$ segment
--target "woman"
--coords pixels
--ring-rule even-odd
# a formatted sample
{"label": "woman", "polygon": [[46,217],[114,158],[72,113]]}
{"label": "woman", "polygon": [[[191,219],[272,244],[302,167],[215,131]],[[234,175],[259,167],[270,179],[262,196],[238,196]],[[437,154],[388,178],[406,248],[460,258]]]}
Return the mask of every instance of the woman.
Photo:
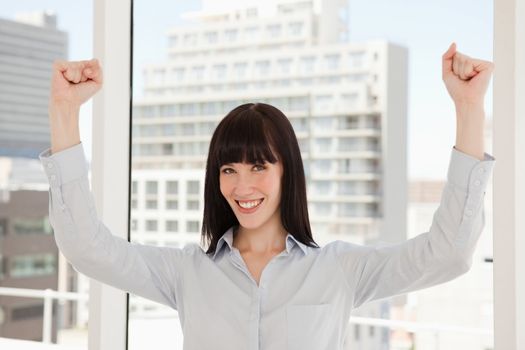
{"label": "woman", "polygon": [[378,246],[363,246],[342,241],[332,242],[321,248],[313,240],[308,217],[305,179],[298,143],[288,119],[276,108],[262,103],[242,105],[231,111],[218,125],[211,140],[206,169],[205,202],[202,237],[209,244],[206,251],[194,243],[181,249],[135,244],[114,236],[98,218],[89,186],[83,150],[79,139],[78,116],[79,107],[102,87],[102,68],[97,60],[76,62],[55,61],[50,100],[51,148],[41,153],[40,157],[50,181],[50,217],[58,247],[77,270],[97,280],[177,309],[183,330],[184,349],[342,349],[351,310],[366,302],[425,288],[448,281],[469,271],[475,246],[484,225],[483,197],[495,159],[483,150],[484,97],[494,64],[460,54],[453,43],[443,56],[443,80],[455,104],[457,113],[457,139],[452,151],[445,190],[429,231],[401,243]]}

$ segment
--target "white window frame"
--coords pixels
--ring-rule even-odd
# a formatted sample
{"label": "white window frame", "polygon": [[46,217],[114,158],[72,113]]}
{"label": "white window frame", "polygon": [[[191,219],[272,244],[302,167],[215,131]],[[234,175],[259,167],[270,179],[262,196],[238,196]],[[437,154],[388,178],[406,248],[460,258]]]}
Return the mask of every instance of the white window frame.
{"label": "white window frame", "polygon": [[[129,166],[130,90],[131,0],[94,0],[94,50],[94,57],[98,58],[103,67],[104,79],[104,86],[94,98],[92,121],[93,125],[92,164],[92,187],[97,208],[101,219],[108,227],[114,235],[127,239],[129,218]],[[128,294],[122,291],[90,279],[89,307],[88,350],[103,350],[108,349],[123,350],[127,348],[127,326]]]}
{"label": "white window frame", "polygon": [[494,168],[493,216],[494,248],[493,262],[494,266],[494,349],[525,350],[525,254],[525,184],[520,176],[525,175],[525,93],[525,28],[523,21],[525,17],[525,0],[494,0],[494,59],[495,67],[493,83],[494,102],[493,119],[494,154],[497,164]]}
{"label": "white window frame", "polygon": [[[518,175],[525,175],[525,100],[519,97],[525,96],[525,66],[518,64],[525,61],[525,22],[517,20],[525,18],[525,0],[494,0],[494,91],[494,155],[497,160],[493,178],[494,184],[494,333],[495,349],[525,349],[525,324],[525,220],[525,184]],[[129,153],[130,101],[130,87],[131,0],[94,0],[94,56],[100,59],[104,69],[104,88],[95,96],[93,106],[93,141],[92,186],[100,217],[116,236],[127,238],[129,214],[128,202],[129,192]],[[90,315],[88,345],[88,350],[117,349],[127,349],[127,294],[114,288],[91,280],[89,309]]]}

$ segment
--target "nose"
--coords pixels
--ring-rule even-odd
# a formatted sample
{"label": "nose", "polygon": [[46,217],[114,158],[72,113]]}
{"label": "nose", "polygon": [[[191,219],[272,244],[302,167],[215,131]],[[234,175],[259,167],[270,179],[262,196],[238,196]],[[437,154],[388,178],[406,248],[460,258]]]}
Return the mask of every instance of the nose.
{"label": "nose", "polygon": [[235,195],[241,198],[249,198],[249,196],[255,192],[253,187],[256,187],[255,178],[252,174],[248,173],[239,173],[239,174],[234,185],[234,191]]}

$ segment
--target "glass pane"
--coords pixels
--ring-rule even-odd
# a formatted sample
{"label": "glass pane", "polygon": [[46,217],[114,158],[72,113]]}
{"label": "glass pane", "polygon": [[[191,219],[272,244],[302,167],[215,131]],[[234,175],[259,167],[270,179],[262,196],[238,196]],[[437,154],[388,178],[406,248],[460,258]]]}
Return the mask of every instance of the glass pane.
{"label": "glass pane", "polygon": [[[134,1],[132,177],[137,184],[131,214],[135,229],[131,234],[132,241],[178,248],[190,243],[199,243],[202,224],[204,170],[209,141],[218,122],[232,109],[245,102],[265,102],[280,108],[290,119],[298,138],[307,179],[309,216],[315,239],[321,246],[338,239],[363,245],[404,241],[428,230],[441,196],[455,131],[454,106],[441,79],[441,56],[450,43],[455,40],[461,53],[492,61],[492,4],[457,3],[449,0],[435,4],[414,4],[386,1],[352,2],[348,12],[347,1],[326,2],[331,6],[319,6],[318,1],[272,1],[264,6],[232,1],[191,1],[181,3]],[[410,332],[357,322],[348,327],[345,348],[389,349],[430,348],[434,349],[467,348],[491,349],[494,339],[486,332],[492,328],[492,234],[491,191],[490,184],[486,197],[486,222],[470,272],[448,283],[409,294],[368,303],[353,311],[354,316],[438,323],[431,331]],[[139,349],[153,337],[167,349],[181,347],[183,342],[177,311],[131,296],[129,344],[131,349]],[[396,197],[397,183],[387,180],[389,176],[407,181],[408,201],[396,203],[401,213],[391,226],[386,225],[387,200],[405,197],[405,191]],[[408,169],[385,166],[385,157],[402,158],[408,153]],[[491,115],[487,115],[486,152],[491,153]],[[486,95],[486,112],[492,109],[491,84]],[[443,30],[443,17],[454,31]],[[460,332],[447,331],[446,326],[459,326]]]}
{"label": "glass pane", "polygon": [[[0,242],[0,287],[4,289],[0,293],[0,348],[19,347],[11,344],[2,345],[7,338],[40,342],[46,339],[53,343],[87,350],[88,304],[89,278],[76,272],[58,250],[49,218],[49,183],[38,157],[39,153],[50,146],[48,103],[50,76],[53,60],[58,59],[74,61],[92,58],[93,1],[82,0],[72,3],[56,0],[23,0],[3,3],[0,9]],[[81,107],[80,118],[81,137],[87,160],[91,162],[91,102]],[[44,291],[48,290],[63,292],[71,292],[72,299],[53,296],[46,307]],[[25,297],[20,295],[20,289],[33,290],[41,294],[37,297]],[[49,322],[49,332],[43,333],[44,322]],[[47,320],[43,317],[49,308],[51,317]]]}

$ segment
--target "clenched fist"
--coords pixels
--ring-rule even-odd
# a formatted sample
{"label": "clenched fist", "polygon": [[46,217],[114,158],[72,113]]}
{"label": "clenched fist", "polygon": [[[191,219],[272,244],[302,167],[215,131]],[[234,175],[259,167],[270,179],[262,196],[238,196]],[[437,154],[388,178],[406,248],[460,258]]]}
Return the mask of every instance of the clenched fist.
{"label": "clenched fist", "polygon": [[97,92],[101,89],[103,81],[102,69],[98,59],[96,59],[81,61],[68,61],[58,60],[54,61],[51,80],[50,107],[60,105],[66,105],[79,108],[82,104],[88,100]]}
{"label": "clenched fist", "polygon": [[442,77],[448,91],[457,106],[462,104],[473,105],[483,105],[484,98],[494,67],[492,62],[473,58],[456,51],[456,44],[452,43],[448,49],[443,55],[442,59],[443,67],[442,71],[443,75]]}

